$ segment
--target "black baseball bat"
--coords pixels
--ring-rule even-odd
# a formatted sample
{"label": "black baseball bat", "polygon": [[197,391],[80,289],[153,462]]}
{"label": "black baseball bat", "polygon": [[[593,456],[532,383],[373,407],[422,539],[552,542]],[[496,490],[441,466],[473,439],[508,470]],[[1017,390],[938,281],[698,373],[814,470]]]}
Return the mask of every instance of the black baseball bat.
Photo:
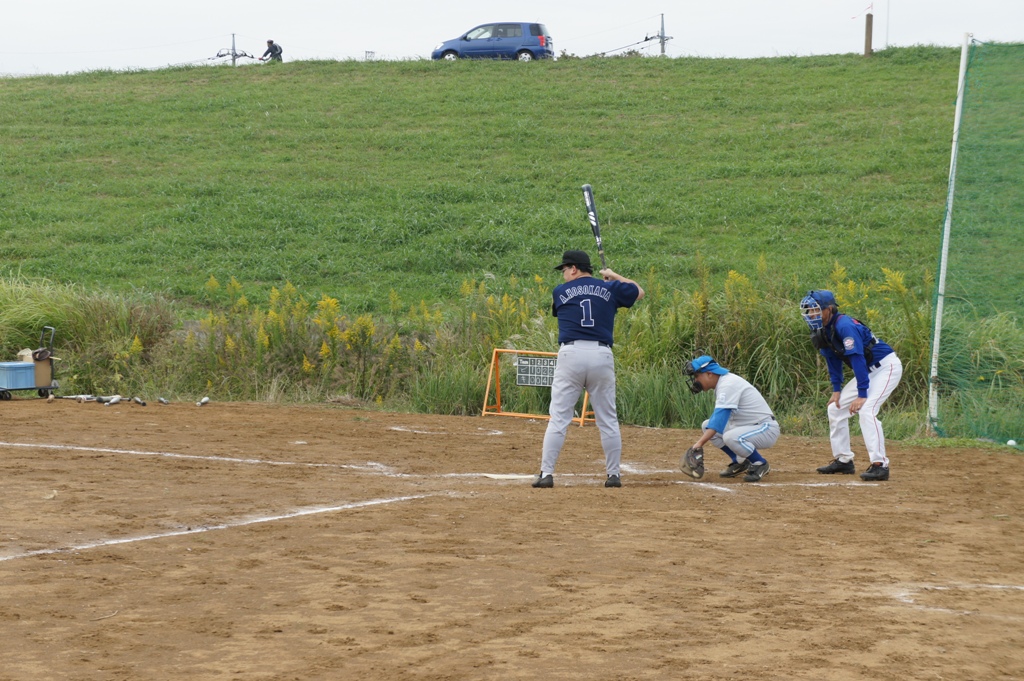
{"label": "black baseball bat", "polygon": [[583,184],[582,189],[588,214],[588,218],[595,238],[602,265],[602,269],[607,269],[602,241],[598,216],[592,188],[590,184]]}

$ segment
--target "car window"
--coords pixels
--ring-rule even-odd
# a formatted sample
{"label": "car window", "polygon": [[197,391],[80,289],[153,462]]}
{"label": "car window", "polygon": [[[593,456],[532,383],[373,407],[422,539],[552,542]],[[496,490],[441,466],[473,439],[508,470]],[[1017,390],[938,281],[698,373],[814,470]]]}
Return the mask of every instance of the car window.
{"label": "car window", "polygon": [[548,35],[548,30],[547,32],[546,26],[539,24],[530,24],[530,34],[533,36]]}
{"label": "car window", "polygon": [[482,26],[472,30],[467,34],[467,38],[470,40],[486,39],[491,38],[494,27],[493,25],[489,25],[485,26]]}
{"label": "car window", "polygon": [[495,37],[500,38],[522,37],[522,28],[521,24],[500,24],[496,26]]}

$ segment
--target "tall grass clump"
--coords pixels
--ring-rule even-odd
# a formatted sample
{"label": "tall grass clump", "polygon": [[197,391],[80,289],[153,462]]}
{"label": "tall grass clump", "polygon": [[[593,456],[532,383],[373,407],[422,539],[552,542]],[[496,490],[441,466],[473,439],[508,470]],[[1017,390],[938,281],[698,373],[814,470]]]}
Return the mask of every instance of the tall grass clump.
{"label": "tall grass clump", "polygon": [[13,360],[19,350],[26,347],[35,349],[40,342],[49,343],[49,334],[40,339],[43,327],[53,327],[57,360],[57,379],[63,391],[103,394],[131,392],[144,382],[152,367],[153,357],[149,351],[167,337],[175,323],[175,311],[167,301],[159,297],[138,292],[130,294],[86,291],[75,285],[14,276],[0,279],[0,351],[3,357]]}
{"label": "tall grass clump", "polygon": [[[290,282],[265,292],[266,305],[253,304],[233,276],[224,285],[213,275],[203,284],[205,313],[174,323],[171,309],[158,298],[87,295],[76,288],[8,280],[0,292],[5,347],[9,353],[26,342],[44,320],[58,326],[63,391],[137,393],[242,400],[338,402],[448,414],[480,414],[482,407],[494,348],[541,351],[557,351],[557,323],[550,313],[552,279],[486,276],[461,282],[457,299],[447,306],[403,300],[392,290],[386,313],[345,312],[338,299],[323,294],[310,300]],[[797,304],[805,292],[774,275],[764,256],[749,275],[731,270],[717,287],[697,257],[698,283],[691,291],[668,287],[653,270],[638,278],[648,293],[644,300],[618,314],[616,336],[619,414],[623,422],[648,426],[697,427],[710,411],[710,396],[689,394],[681,372],[682,363],[704,352],[758,386],[789,433],[824,433],[824,404],[831,391],[824,362],[812,347]],[[931,283],[909,286],[900,272],[886,269],[878,281],[855,281],[838,262],[825,286],[835,290],[841,310],[864,320],[905,359],[904,382],[887,404],[886,429],[892,437],[919,435],[922,427],[928,350],[929,303],[923,292]],[[550,390],[515,385],[513,355],[501,355],[502,410],[546,414]],[[976,329],[993,343],[1006,328]],[[1003,380],[1020,379],[1020,368],[1010,364]]]}
{"label": "tall grass clump", "polygon": [[212,275],[204,285],[210,309],[204,317],[186,324],[154,349],[153,381],[166,386],[165,392],[186,394],[209,393],[225,399],[321,401],[335,399],[380,403],[407,394],[426,347],[420,340],[435,321],[431,309],[413,306],[404,316],[394,316],[391,323],[366,313],[344,314],[337,299],[324,294],[317,300],[309,300],[291,283],[269,289],[266,306],[251,304],[234,277],[224,286]]}
{"label": "tall grass clump", "polygon": [[943,322],[942,347],[938,375],[945,378],[938,384],[940,418],[942,434],[951,437],[983,436],[1001,442],[1024,433],[1024,329],[1016,316],[1006,312],[984,317],[975,317],[959,311],[947,312]]}
{"label": "tall grass clump", "polygon": [[[653,271],[639,278],[648,295],[632,309],[620,311],[617,323],[615,354],[619,373],[619,412],[625,422],[656,426],[696,426],[709,413],[705,396],[695,397],[688,393],[680,374],[683,363],[700,354],[711,354],[723,365],[749,380],[761,390],[782,421],[785,432],[824,432],[823,410],[831,390],[824,360],[812,347],[797,305],[805,292],[795,288],[794,282],[778,278],[763,255],[750,275],[730,270],[721,288],[714,285],[700,257],[696,258],[697,283],[691,291],[667,288]],[[820,285],[835,290],[841,311],[857,316],[897,350],[905,364],[904,383],[889,401],[888,411],[913,414],[906,426],[894,425],[893,433],[916,434],[922,428],[930,325],[929,291],[932,282],[926,277],[917,288],[907,285],[901,272],[885,269],[879,281],[854,281],[837,262],[830,277]],[[539,344],[554,333],[553,321],[534,327],[533,341]]]}

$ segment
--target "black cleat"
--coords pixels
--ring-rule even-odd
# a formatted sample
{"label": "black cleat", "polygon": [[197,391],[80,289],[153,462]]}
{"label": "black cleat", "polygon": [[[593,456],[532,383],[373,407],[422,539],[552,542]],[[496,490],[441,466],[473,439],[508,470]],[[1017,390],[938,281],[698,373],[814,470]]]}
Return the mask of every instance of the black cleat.
{"label": "black cleat", "polygon": [[606,480],[604,484],[605,488],[618,488],[622,487],[621,481],[619,475],[609,475]]}
{"label": "black cleat", "polygon": [[861,479],[867,481],[885,481],[889,479],[889,468],[879,463],[873,463],[865,472],[860,475]]}
{"label": "black cleat", "polygon": [[735,463],[730,463],[728,467],[720,472],[719,476],[723,478],[730,478],[735,477],[749,469],[750,463],[748,459],[743,460]]}
{"label": "black cleat", "polygon": [[817,472],[821,474],[855,474],[855,466],[852,461],[846,462],[842,462],[838,459],[833,459],[833,461],[826,465],[816,468]]}
{"label": "black cleat", "polygon": [[538,475],[536,480],[532,483],[532,487],[537,488],[553,488],[553,475],[551,474],[546,475],[546,476],[542,473]]}
{"label": "black cleat", "polygon": [[763,463],[748,465],[747,473],[743,478],[745,482],[758,482],[770,472],[770,468],[769,463],[765,462]]}

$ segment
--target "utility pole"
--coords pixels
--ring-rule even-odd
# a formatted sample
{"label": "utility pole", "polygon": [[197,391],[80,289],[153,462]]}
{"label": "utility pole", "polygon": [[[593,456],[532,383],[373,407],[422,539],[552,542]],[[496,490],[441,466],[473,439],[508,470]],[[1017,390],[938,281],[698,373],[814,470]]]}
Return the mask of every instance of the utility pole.
{"label": "utility pole", "polygon": [[661,14],[661,25],[659,37],[660,41],[661,56],[666,56],[666,42],[672,38],[665,35],[665,29],[664,14]]}
{"label": "utility pole", "polygon": [[229,51],[225,48],[220,49],[215,57],[211,57],[210,59],[219,59],[230,56],[232,65],[234,68],[237,64],[237,59],[240,57],[244,57],[254,59],[255,57],[243,51],[239,52],[237,51],[235,38],[237,34],[232,34],[232,46]]}
{"label": "utility pole", "polygon": [[865,40],[864,55],[867,57],[873,53],[872,45],[873,15],[870,11],[866,16]]}

